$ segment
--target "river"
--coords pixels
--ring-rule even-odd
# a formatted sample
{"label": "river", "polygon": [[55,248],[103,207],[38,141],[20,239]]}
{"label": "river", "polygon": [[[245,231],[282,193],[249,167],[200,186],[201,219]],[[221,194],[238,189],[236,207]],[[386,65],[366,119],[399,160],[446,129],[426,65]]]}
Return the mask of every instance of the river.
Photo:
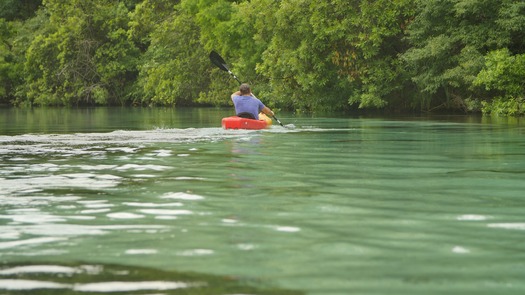
{"label": "river", "polygon": [[0,294],[92,294],[123,292],[129,294],[525,294],[525,127],[522,121],[466,116],[420,117],[299,116],[282,114],[279,118],[287,127],[276,125],[263,131],[222,130],[219,119],[230,114],[231,110],[205,109],[126,108],[54,109],[0,109]]}

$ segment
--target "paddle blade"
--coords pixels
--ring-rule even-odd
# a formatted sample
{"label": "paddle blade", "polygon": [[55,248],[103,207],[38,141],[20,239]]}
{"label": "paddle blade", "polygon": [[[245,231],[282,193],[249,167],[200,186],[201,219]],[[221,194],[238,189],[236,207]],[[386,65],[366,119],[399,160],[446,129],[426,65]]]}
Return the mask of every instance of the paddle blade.
{"label": "paddle blade", "polygon": [[212,63],[221,69],[221,70],[229,72],[229,70],[224,60],[217,52],[213,51],[212,50],[209,56],[209,57]]}

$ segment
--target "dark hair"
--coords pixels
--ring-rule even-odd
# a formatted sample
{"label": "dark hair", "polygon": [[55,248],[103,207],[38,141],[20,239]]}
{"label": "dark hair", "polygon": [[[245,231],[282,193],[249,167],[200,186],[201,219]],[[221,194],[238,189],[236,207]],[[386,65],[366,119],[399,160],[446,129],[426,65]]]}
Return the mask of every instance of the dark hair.
{"label": "dark hair", "polygon": [[242,96],[243,95],[251,94],[251,90],[249,85],[245,83],[243,83],[242,85],[241,83],[239,90]]}

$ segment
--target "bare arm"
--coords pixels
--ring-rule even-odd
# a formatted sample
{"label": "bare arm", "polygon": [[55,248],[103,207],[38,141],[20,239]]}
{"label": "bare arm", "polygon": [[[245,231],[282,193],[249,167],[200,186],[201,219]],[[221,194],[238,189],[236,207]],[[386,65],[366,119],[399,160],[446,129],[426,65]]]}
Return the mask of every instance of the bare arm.
{"label": "bare arm", "polygon": [[262,110],[263,113],[267,115],[272,117],[274,116],[274,112],[269,108],[265,106]]}
{"label": "bare arm", "polygon": [[234,92],[231,96],[232,101],[234,97],[235,96],[240,96],[240,91],[238,91]]}

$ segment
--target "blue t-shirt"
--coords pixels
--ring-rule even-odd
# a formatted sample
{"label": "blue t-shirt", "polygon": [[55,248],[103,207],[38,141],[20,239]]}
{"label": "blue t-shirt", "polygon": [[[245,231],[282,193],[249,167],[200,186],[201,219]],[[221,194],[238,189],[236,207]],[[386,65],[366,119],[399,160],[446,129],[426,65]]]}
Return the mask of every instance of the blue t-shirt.
{"label": "blue t-shirt", "polygon": [[258,115],[262,110],[265,106],[260,100],[252,96],[235,96],[233,97],[233,101],[235,108],[236,114],[239,114],[244,112],[252,114],[254,118],[258,119]]}

